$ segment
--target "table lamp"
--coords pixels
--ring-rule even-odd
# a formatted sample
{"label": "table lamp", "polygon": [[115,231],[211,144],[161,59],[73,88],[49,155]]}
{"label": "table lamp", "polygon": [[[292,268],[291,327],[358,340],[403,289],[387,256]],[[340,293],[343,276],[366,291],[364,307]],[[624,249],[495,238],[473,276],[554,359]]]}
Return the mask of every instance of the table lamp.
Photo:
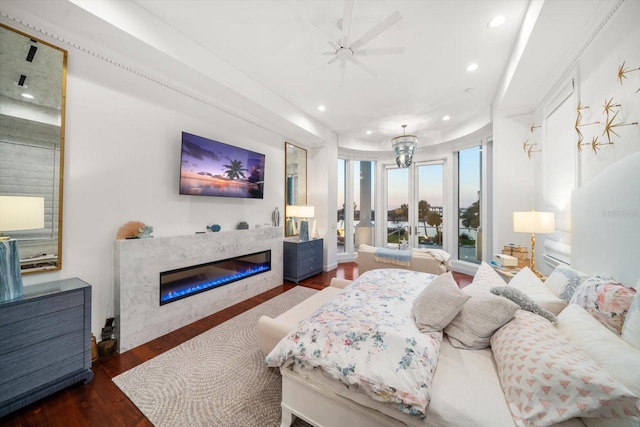
{"label": "table lamp", "polygon": [[8,196],[0,196],[0,301],[10,300],[22,296],[23,290],[19,255],[17,245],[17,241],[1,234],[3,232],[44,228],[44,197]]}
{"label": "table lamp", "polygon": [[541,274],[535,270],[535,233],[551,233],[555,231],[555,216],[553,212],[538,212],[534,210],[527,212],[513,212],[513,222],[514,232],[522,232],[531,233],[531,250],[530,269],[539,277]]}
{"label": "table lamp", "polygon": [[309,241],[309,229],[308,218],[314,217],[314,206],[288,205],[286,208],[286,216],[293,218],[301,218],[300,223],[299,241]]}

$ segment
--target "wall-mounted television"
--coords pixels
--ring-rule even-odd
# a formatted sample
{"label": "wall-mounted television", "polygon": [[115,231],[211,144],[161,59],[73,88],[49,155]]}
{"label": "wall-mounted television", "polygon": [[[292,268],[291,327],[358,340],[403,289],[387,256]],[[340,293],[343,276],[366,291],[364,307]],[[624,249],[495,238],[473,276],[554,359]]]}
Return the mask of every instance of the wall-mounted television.
{"label": "wall-mounted television", "polygon": [[182,133],[180,180],[180,194],[185,195],[230,197],[263,199],[264,177],[265,155],[245,149],[185,132]]}

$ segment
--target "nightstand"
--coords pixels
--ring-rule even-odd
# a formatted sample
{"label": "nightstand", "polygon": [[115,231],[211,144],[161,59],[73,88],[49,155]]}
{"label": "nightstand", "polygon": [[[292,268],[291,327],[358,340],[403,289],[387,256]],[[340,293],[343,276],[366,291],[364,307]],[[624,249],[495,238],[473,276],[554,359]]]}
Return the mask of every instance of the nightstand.
{"label": "nightstand", "polygon": [[323,239],[314,239],[316,240],[303,241],[285,240],[283,257],[284,263],[283,269],[284,273],[284,279],[298,284],[301,281],[322,272],[323,254]]}

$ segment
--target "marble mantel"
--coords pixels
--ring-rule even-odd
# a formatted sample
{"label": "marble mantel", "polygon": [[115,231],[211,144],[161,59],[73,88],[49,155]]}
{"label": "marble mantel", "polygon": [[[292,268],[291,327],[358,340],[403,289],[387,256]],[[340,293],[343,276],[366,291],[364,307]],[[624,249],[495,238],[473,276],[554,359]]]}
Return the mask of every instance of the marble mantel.
{"label": "marble mantel", "polygon": [[[123,352],[275,287],[283,284],[283,266],[281,261],[283,254],[283,229],[279,227],[262,227],[248,230],[236,230],[181,236],[157,237],[145,239],[117,240],[115,244],[115,325],[119,351]],[[163,306],[159,305],[159,277],[161,272],[249,254],[264,250],[271,250],[271,270]]]}

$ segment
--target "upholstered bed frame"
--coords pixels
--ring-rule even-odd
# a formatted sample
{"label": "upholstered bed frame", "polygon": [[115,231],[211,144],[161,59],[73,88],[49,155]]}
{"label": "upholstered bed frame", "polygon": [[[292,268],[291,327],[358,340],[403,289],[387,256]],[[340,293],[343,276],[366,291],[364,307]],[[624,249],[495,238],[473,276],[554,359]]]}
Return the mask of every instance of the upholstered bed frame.
{"label": "upholstered bed frame", "polygon": [[[575,191],[572,197],[572,268],[593,274],[609,274],[626,283],[635,284],[640,276],[640,263],[638,259],[640,240],[640,152],[619,161]],[[282,427],[290,426],[295,415],[317,426],[347,427],[370,426],[437,426],[454,425],[459,426],[508,425],[509,421],[499,418],[504,414],[496,414],[493,423],[486,421],[492,419],[492,414],[478,414],[478,419],[460,420],[450,423],[440,418],[432,422],[415,422],[405,423],[375,410],[368,408],[337,394],[316,378],[307,378],[283,368]],[[459,353],[441,354],[447,358],[447,364],[456,363],[454,371],[463,376],[465,369],[476,369],[479,364],[492,362],[490,352],[488,361],[484,352],[466,351]],[[461,387],[458,395],[434,396],[431,405],[437,399],[443,400],[452,399],[452,405],[464,403],[465,398],[490,400],[495,394],[495,384],[483,384],[479,394]],[[566,422],[561,425],[583,425],[577,418]]]}

